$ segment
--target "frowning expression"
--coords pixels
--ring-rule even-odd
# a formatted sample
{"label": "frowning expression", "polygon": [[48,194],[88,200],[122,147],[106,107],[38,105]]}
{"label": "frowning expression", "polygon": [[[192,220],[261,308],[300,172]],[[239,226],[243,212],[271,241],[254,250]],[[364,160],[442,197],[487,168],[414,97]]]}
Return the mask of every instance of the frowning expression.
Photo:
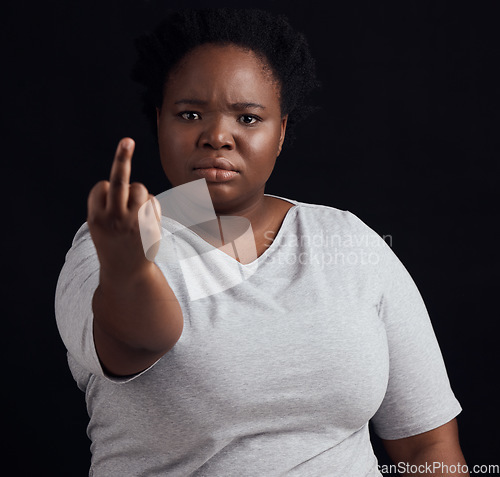
{"label": "frowning expression", "polygon": [[[214,207],[221,212],[241,208],[262,198],[265,185],[272,172],[284,140],[287,118],[281,114],[279,85],[266,63],[251,51],[232,45],[205,44],[194,49],[185,56],[166,80],[161,110],[157,110],[158,135],[160,155],[163,168],[173,187],[205,177]],[[234,172],[199,172],[198,168],[211,166],[232,168]]]}

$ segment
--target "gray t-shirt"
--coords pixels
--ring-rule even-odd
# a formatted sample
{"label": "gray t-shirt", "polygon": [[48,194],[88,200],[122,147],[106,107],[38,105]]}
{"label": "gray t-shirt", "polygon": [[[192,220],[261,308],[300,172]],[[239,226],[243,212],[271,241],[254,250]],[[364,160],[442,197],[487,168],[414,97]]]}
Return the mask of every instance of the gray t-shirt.
{"label": "gray t-shirt", "polygon": [[97,357],[92,335],[92,295],[98,284],[99,261],[86,222],[77,232],[58,280],[55,305],[58,328],[68,351],[69,366],[76,382],[85,395],[90,419],[88,429],[92,454],[91,475],[95,477],[151,476],[337,476],[348,477],[381,476],[370,441],[368,421],[382,439],[400,439],[433,429],[455,418],[462,409],[451,389],[445,366],[424,302],[412,278],[386,242],[353,213],[328,206],[311,204],[275,196],[293,204],[271,246],[254,263],[242,264],[170,218],[162,217],[165,234],[155,260],[180,302],[184,318],[183,334],[174,347],[148,370],[126,379],[106,376]]}

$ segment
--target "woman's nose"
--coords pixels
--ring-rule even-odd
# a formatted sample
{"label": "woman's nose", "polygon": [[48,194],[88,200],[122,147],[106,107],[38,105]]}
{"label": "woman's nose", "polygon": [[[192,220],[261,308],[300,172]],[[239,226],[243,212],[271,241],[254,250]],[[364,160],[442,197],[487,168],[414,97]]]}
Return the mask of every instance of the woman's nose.
{"label": "woman's nose", "polygon": [[199,145],[202,147],[209,147],[217,150],[223,148],[230,149],[234,149],[234,142],[233,133],[229,124],[228,118],[214,118],[210,120],[205,120],[204,128],[199,139]]}

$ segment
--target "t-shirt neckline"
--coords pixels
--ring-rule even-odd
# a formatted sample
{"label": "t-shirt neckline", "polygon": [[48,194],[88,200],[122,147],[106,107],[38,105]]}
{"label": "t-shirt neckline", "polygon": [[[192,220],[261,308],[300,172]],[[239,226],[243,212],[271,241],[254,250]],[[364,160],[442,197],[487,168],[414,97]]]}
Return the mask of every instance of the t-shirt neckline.
{"label": "t-shirt neckline", "polygon": [[251,262],[245,264],[238,261],[234,258],[209,243],[192,230],[187,228],[189,234],[204,242],[214,249],[218,253],[223,255],[225,259],[237,264],[242,267],[247,268],[254,267],[264,261],[274,249],[278,247],[278,243],[281,241],[292,215],[298,208],[299,202],[292,199],[289,199],[275,195],[266,193],[263,195],[278,198],[293,204],[293,206],[289,208],[273,241],[269,247],[259,256]]}

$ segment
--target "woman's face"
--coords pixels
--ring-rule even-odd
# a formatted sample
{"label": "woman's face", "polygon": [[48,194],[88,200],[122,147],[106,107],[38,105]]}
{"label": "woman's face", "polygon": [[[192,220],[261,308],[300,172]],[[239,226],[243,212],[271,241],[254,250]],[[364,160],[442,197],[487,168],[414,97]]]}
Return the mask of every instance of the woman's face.
{"label": "woman's face", "polygon": [[[205,177],[215,210],[221,213],[249,207],[263,198],[265,184],[272,172],[276,158],[280,153],[285,134],[287,116],[281,117],[279,94],[279,86],[269,70],[255,54],[233,45],[228,46],[205,44],[190,51],[166,81],[161,111],[157,111],[158,136],[161,162],[166,175],[173,187]],[[195,168],[209,166],[218,157],[236,172],[209,171]]]}

